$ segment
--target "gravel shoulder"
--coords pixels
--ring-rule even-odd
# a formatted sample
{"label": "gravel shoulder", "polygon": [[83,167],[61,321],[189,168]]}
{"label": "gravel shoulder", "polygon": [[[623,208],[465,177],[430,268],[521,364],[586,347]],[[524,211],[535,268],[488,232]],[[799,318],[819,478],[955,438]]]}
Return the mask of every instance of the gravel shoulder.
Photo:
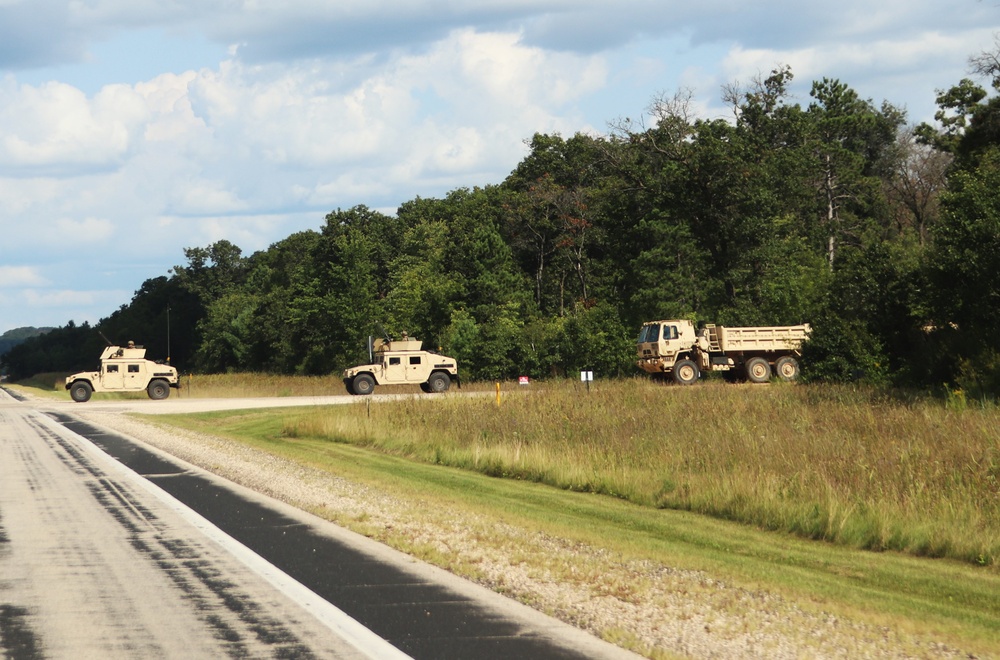
{"label": "gravel shoulder", "polygon": [[683,570],[652,561],[629,561],[604,550],[462,512],[397,498],[390,494],[278,458],[223,438],[162,427],[122,414],[129,411],[91,408],[72,412],[92,422],[141,441],[227,479],[412,554],[612,642],[649,657],[744,658],[851,658],[977,657],[957,649],[942,646],[913,631],[904,631],[833,615],[814,604],[798,604],[778,594],[735,586],[703,572]]}

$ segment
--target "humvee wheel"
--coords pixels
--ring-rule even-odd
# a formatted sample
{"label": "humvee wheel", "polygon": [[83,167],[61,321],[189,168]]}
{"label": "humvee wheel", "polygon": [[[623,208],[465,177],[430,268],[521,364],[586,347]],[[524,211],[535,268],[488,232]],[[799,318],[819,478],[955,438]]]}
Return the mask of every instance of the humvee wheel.
{"label": "humvee wheel", "polygon": [[157,400],[167,399],[169,395],[169,384],[162,380],[152,380],[147,387],[147,393],[150,399]]}
{"label": "humvee wheel", "polygon": [[798,379],[800,371],[799,365],[796,359],[790,356],[783,356],[776,361],[774,370],[779,379],[786,381],[793,381]]}
{"label": "humvee wheel", "polygon": [[755,383],[765,383],[769,381],[771,376],[771,368],[766,359],[759,357],[754,357],[746,362],[745,367],[748,380]]}
{"label": "humvee wheel", "polygon": [[434,372],[429,378],[427,382],[428,391],[432,393],[443,393],[450,387],[450,379],[448,375],[442,372]]}
{"label": "humvee wheel", "polygon": [[354,378],[352,386],[355,394],[360,395],[368,395],[372,394],[375,388],[375,382],[373,377],[367,374],[359,374]]}
{"label": "humvee wheel", "polygon": [[674,364],[673,370],[673,378],[676,384],[689,385],[696,383],[699,377],[699,369],[696,363],[689,359],[683,359]]}
{"label": "humvee wheel", "polygon": [[87,402],[91,397],[93,391],[90,385],[82,380],[73,384],[70,389],[71,398],[76,402]]}
{"label": "humvee wheel", "polygon": [[425,393],[431,393],[432,391],[428,383],[424,382],[419,385],[420,389]]}

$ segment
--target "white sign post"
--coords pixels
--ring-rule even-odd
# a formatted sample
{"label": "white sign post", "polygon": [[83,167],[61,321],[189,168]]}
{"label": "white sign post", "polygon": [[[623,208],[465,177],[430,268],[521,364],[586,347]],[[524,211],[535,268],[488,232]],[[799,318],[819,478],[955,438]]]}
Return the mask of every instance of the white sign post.
{"label": "white sign post", "polygon": [[587,370],[585,371],[581,371],[581,382],[586,382],[588,393],[590,390],[590,382],[593,381],[593,371]]}

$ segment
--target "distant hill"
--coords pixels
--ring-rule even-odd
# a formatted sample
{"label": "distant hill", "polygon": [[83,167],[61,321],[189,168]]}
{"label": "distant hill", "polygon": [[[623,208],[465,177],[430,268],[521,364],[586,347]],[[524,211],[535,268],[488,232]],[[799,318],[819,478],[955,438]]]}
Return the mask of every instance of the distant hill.
{"label": "distant hill", "polygon": [[29,327],[23,327],[10,330],[0,335],[0,357],[12,348],[28,339],[45,334],[54,329],[50,327],[41,328]]}

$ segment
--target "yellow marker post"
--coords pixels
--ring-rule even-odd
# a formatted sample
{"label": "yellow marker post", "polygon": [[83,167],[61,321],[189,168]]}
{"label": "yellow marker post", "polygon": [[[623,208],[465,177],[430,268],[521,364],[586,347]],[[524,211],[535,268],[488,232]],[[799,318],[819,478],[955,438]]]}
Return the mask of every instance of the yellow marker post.
{"label": "yellow marker post", "polygon": [[500,382],[496,382],[496,402],[498,407],[499,407],[501,403]]}

